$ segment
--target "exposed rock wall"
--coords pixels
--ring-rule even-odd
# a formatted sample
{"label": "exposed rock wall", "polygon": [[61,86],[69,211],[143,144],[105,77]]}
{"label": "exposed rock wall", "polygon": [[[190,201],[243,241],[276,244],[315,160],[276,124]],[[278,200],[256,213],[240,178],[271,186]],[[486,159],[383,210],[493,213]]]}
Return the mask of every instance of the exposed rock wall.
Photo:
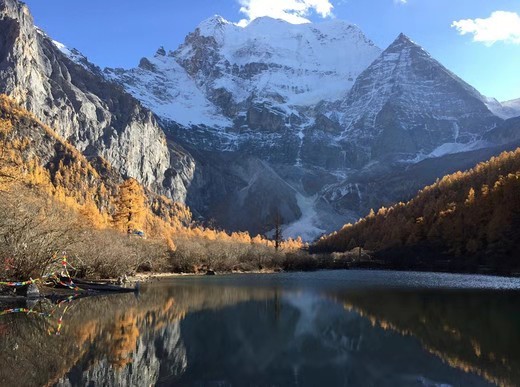
{"label": "exposed rock wall", "polygon": [[[36,27],[27,6],[15,0],[0,0],[0,92],[7,94],[38,117],[87,156],[102,156],[125,177],[133,177],[156,192],[165,194],[179,201],[185,201],[186,187],[193,175],[194,161],[187,153],[171,155],[164,133],[157,123],[153,113],[142,107],[140,103],[118,86],[106,80],[95,66],[73,61],[71,57],[60,51],[59,46]],[[171,159],[175,160],[175,174],[171,173]]]}

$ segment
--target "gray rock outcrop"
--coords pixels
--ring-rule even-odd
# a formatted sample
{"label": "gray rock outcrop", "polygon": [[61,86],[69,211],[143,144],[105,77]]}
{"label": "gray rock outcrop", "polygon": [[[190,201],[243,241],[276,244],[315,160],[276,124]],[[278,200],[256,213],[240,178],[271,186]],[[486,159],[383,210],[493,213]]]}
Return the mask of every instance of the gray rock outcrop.
{"label": "gray rock outcrop", "polygon": [[[152,112],[142,107],[140,103],[118,86],[105,80],[98,69],[84,58],[53,41],[36,27],[27,6],[15,0],[0,0],[0,92],[7,94],[27,109],[88,157],[103,156],[123,177],[134,177],[144,185],[158,193],[165,194],[179,201],[184,201],[188,185],[194,170],[194,161],[185,150],[182,157],[172,156],[165,137]],[[165,175],[171,168],[171,158],[177,160],[175,177],[166,179]]]}

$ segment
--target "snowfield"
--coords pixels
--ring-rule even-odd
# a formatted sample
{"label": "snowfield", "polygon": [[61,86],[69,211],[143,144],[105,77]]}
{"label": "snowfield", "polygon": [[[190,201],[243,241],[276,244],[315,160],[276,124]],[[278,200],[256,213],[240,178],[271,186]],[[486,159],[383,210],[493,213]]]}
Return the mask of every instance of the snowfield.
{"label": "snowfield", "polygon": [[[170,52],[160,49],[155,57],[143,59],[140,67],[126,71],[110,69],[106,73],[110,79],[122,84],[131,94],[162,118],[174,120],[182,125],[203,125],[219,128],[232,126],[232,117],[226,117],[221,108],[213,103],[207,96],[224,89],[232,95],[234,103],[240,104],[252,98],[258,103],[268,103],[289,115],[294,112],[293,107],[308,107],[323,101],[335,101],[344,97],[358,76],[381,52],[356,26],[337,20],[316,24],[293,25],[281,20],[265,17],[257,19],[244,28],[216,16],[201,23],[180,48]],[[186,67],[201,56],[206,58],[216,56],[210,74],[203,72],[191,74]],[[206,42],[203,38],[211,38],[211,43]],[[203,41],[207,46],[201,47]]]}

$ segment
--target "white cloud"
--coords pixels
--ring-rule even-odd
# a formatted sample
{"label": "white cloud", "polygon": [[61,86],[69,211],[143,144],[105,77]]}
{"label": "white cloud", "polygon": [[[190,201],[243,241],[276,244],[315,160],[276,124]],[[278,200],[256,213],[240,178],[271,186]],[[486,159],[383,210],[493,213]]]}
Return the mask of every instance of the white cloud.
{"label": "white cloud", "polygon": [[520,15],[514,12],[501,11],[497,11],[492,13],[490,17],[485,19],[466,19],[453,22],[452,27],[456,28],[461,35],[469,34],[473,34],[473,41],[480,42],[490,46],[499,41],[516,44],[520,44]]}
{"label": "white cloud", "polygon": [[329,0],[238,0],[241,6],[240,12],[244,14],[247,18],[240,21],[238,24],[244,26],[259,17],[268,16],[273,18],[282,19],[294,24],[300,24],[309,22],[308,16],[313,11],[323,18],[334,16],[332,15],[333,5]]}

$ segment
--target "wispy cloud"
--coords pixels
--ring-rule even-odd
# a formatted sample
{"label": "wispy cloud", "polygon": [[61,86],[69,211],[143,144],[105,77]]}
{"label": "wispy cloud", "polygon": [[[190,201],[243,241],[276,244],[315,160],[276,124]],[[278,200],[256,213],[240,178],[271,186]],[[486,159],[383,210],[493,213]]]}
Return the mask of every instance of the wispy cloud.
{"label": "wispy cloud", "polygon": [[247,18],[241,20],[238,24],[242,26],[246,25],[256,18],[266,16],[284,20],[294,24],[300,24],[309,22],[308,16],[313,12],[324,18],[333,16],[332,12],[333,6],[329,0],[238,0],[241,6],[240,12],[244,14]]}
{"label": "wispy cloud", "polygon": [[469,34],[473,34],[473,41],[483,43],[490,46],[497,42],[501,41],[516,44],[520,44],[520,15],[514,12],[501,11],[497,11],[492,13],[490,17],[483,19],[466,19],[452,22],[452,27],[456,28],[461,35]]}

